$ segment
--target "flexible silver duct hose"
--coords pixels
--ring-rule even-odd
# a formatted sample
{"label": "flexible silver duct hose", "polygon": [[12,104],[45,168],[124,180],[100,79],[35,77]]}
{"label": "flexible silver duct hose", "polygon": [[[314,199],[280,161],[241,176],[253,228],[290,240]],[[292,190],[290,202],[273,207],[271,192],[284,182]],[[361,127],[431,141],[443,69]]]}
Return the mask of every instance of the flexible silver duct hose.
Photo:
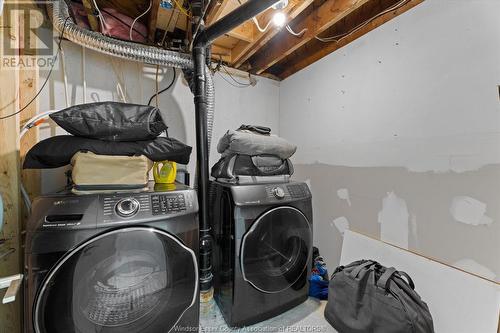
{"label": "flexible silver duct hose", "polygon": [[[52,10],[52,21],[54,26],[60,33],[64,30],[64,37],[75,43],[90,49],[109,55],[129,60],[139,61],[145,63],[183,69],[185,73],[193,71],[193,64],[191,55],[167,50],[156,47],[124,41],[108,37],[100,33],[81,28],[74,23],[72,19],[67,19],[70,17],[67,4],[64,0],[56,0],[47,6],[49,11]],[[212,75],[206,66],[206,88],[207,116],[208,148],[210,153],[210,147],[214,120],[215,102],[215,92]],[[194,85],[192,75],[187,76],[190,86]]]}

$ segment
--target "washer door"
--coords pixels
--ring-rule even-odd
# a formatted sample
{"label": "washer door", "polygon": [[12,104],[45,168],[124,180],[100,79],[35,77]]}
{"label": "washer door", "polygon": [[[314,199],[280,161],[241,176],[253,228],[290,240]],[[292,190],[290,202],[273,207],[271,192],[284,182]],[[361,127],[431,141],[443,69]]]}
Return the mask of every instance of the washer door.
{"label": "washer door", "polygon": [[303,213],[292,207],[283,206],[269,210],[259,217],[244,236],[242,240],[240,257],[242,274],[244,279],[260,291],[268,293],[276,293],[284,290],[294,285],[299,279],[307,267],[312,243],[312,232],[309,222]]}
{"label": "washer door", "polygon": [[49,273],[43,283],[36,298],[33,316],[35,331],[40,333],[97,332],[135,332],[140,333],[167,332],[173,328],[185,311],[196,302],[198,290],[198,267],[195,253],[184,245],[175,237],[163,231],[144,227],[134,227],[111,231],[92,238],[65,255]]}

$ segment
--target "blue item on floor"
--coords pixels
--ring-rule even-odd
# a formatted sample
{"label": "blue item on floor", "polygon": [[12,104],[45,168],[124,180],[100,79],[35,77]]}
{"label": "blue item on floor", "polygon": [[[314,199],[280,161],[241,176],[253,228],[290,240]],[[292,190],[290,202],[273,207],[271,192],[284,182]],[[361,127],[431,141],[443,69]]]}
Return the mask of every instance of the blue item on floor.
{"label": "blue item on floor", "polygon": [[318,255],[314,260],[314,263],[311,276],[309,280],[310,284],[309,289],[309,296],[317,298],[321,300],[324,300],[328,299],[328,291],[329,281],[327,268],[325,263],[322,257]]}

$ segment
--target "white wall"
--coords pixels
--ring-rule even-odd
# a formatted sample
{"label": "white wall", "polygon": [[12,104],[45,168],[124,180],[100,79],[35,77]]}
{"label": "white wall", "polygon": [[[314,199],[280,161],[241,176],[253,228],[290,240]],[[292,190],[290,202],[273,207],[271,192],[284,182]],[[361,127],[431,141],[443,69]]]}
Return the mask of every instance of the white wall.
{"label": "white wall", "polygon": [[283,81],[280,90],[280,135],[299,145],[294,159],[297,179],[308,180],[312,187],[314,205],[315,241],[333,268],[339,263],[343,229],[350,228],[430,256],[491,279],[500,279],[500,263],[497,258],[500,248],[500,126],[499,86],[500,82],[500,0],[428,0]]}
{"label": "white wall", "polygon": [[300,145],[294,161],[305,164],[319,162],[327,164],[353,166],[402,166],[414,171],[458,171],[473,170],[488,164],[500,163],[500,107],[498,86],[500,82],[500,26],[499,22],[500,0],[427,0],[419,5],[292,76],[281,84],[280,124],[281,134]]}
{"label": "white wall", "polygon": [[[216,74],[215,78],[216,98],[216,110],[215,123],[211,153],[211,165],[217,161],[216,145],[219,137],[229,129],[234,129],[244,123],[259,124],[271,127],[277,134],[279,125],[279,83],[263,78],[259,78],[256,87],[240,88],[233,87]],[[109,100],[121,101],[117,91],[117,84],[120,82],[126,96],[127,101],[131,103],[146,104],[151,95],[155,93],[155,67],[134,62],[117,59],[88,50],[86,50],[86,81],[87,87],[86,102],[105,101]],[[161,95],[159,105],[169,127],[169,135],[195,147],[195,134],[193,97],[180,71],[178,71],[177,82],[171,90]],[[69,105],[83,104],[82,48],[65,40],[63,43],[64,57],[68,82]],[[66,107],[66,103],[62,62],[59,60],[59,66],[55,68],[47,85],[38,100],[40,112],[53,109],[61,109]],[[42,186],[44,192],[59,190],[65,183],[64,168],[43,171]],[[40,139],[57,134],[65,133],[54,125],[41,125]],[[160,72],[160,89],[171,83],[172,69],[162,68]],[[194,163],[196,159],[196,153],[193,149],[189,170],[194,174]],[[47,72],[41,72],[41,80],[45,79]]]}

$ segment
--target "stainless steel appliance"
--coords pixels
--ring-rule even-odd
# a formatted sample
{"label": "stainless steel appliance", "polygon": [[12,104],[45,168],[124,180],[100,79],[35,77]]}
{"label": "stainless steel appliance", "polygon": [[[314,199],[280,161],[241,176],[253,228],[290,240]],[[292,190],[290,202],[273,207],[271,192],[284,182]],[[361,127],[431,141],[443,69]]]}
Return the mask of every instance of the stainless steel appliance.
{"label": "stainless steel appliance", "polygon": [[213,263],[215,298],[229,326],[243,326],[250,325],[277,315],[305,301],[308,296],[308,279],[311,269],[311,258],[313,234],[311,194],[306,184],[293,182],[273,184],[237,185],[215,182],[213,186],[213,212],[212,216],[214,241]]}
{"label": "stainless steel appliance", "polygon": [[106,333],[122,332],[153,333],[179,330],[198,331],[199,315],[198,270],[198,205],[195,191],[183,185],[165,185],[151,188],[145,192],[129,193],[77,195],[67,193],[42,196],[34,201],[32,215],[27,225],[25,256],[25,331],[41,333],[97,332]]}

